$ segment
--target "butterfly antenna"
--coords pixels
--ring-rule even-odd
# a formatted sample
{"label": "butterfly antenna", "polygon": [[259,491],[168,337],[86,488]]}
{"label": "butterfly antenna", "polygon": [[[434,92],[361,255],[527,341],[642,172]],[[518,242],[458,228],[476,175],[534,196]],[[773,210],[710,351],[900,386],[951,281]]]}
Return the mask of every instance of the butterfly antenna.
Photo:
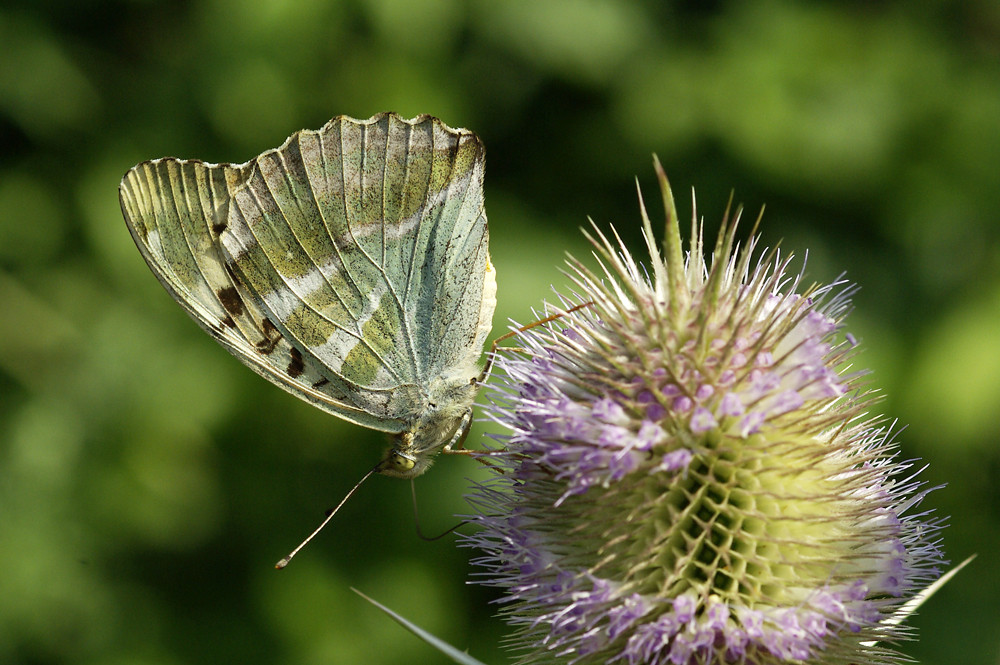
{"label": "butterfly antenna", "polygon": [[543,318],[509,331],[493,340],[490,350],[487,355],[487,361],[482,373],[478,381],[482,383],[490,376],[495,358],[495,354],[500,344],[510,338],[518,334],[560,318],[581,309],[594,305],[594,301],[588,301],[576,305],[564,311]]}
{"label": "butterfly antenna", "polygon": [[275,564],[275,568],[280,570],[287,566],[295,555],[319,533],[347,501],[371,475],[381,467],[381,463],[367,472],[343,498],[336,507],[328,511],[325,518],[321,524],[290,553]]}
{"label": "butterfly antenna", "polygon": [[414,512],[415,524],[418,537],[425,541],[430,542],[438,540],[451,533],[462,526],[470,522],[472,520],[463,520],[453,526],[439,535],[430,537],[425,535],[422,531],[420,525],[417,500],[414,479],[411,479],[411,493]]}

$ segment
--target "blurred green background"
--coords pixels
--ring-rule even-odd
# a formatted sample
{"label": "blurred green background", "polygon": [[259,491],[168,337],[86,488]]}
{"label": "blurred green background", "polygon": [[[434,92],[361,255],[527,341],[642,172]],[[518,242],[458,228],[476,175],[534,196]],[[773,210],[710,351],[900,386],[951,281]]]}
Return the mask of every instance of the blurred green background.
{"label": "blurred green background", "polygon": [[[764,244],[809,255],[808,278],[828,282],[843,272],[862,285],[848,328],[863,341],[884,412],[910,427],[901,436],[903,455],[927,461],[926,482],[947,485],[924,505],[952,518],[944,546],[952,561],[981,556],[915,618],[922,640],[903,647],[927,664],[1000,662],[1000,445],[1000,5],[995,0],[907,2],[679,2],[592,0],[335,0],[188,1],[5,0],[0,7],[0,595],[0,663],[172,665],[234,662],[318,665],[446,662],[349,591],[355,586],[489,663],[504,663],[491,592],[468,584],[470,551],[457,549],[451,536],[429,544],[415,537],[408,483],[377,477],[367,484],[321,536],[282,574],[271,568],[379,457],[383,438],[324,415],[253,375],[197,328],[150,275],[123,224],[117,200],[118,179],[137,161],[167,155],[236,162],[247,160],[301,128],[318,128],[336,114],[427,113],[479,132],[488,148],[486,201],[499,280],[498,333],[567,282],[558,271],[565,250],[586,255],[578,229],[589,214],[602,225],[613,223],[639,251],[635,175],[659,216],[650,153],[658,153],[672,179],[682,216],[690,216],[691,187],[713,233],[731,189],[753,214],[765,203]],[[467,459],[447,458],[417,484],[424,530],[443,531],[466,509],[462,492],[483,472]]]}

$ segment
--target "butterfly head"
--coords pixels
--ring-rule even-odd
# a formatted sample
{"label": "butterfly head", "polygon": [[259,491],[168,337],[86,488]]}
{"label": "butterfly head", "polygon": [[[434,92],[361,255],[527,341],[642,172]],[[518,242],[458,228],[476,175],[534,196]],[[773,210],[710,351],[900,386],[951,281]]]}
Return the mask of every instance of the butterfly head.
{"label": "butterfly head", "polygon": [[439,405],[432,403],[410,428],[394,436],[392,445],[386,452],[376,469],[380,474],[405,479],[414,478],[424,473],[432,464],[435,456],[443,450],[448,451],[461,448],[472,424],[472,412],[471,403],[475,395],[475,386],[464,399]]}
{"label": "butterfly head", "polygon": [[376,468],[378,473],[392,477],[403,478],[413,478],[423,473],[433,463],[429,456],[420,456],[394,447],[387,451],[384,457]]}

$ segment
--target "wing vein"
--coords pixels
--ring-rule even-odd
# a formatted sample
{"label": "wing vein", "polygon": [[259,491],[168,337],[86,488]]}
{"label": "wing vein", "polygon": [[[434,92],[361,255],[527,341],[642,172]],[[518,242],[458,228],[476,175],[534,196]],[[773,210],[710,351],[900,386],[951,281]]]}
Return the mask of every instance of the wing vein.
{"label": "wing vein", "polygon": [[[345,230],[350,237],[352,246],[358,248],[362,255],[371,260],[364,248],[358,241],[352,228],[350,208],[348,200],[348,185],[346,176],[344,135],[343,126],[341,126],[340,137],[340,143],[341,167],[340,171],[341,179],[342,202],[344,212]],[[360,295],[364,295],[357,279],[350,271],[346,263],[344,263],[345,271],[350,277]],[[362,167],[359,173],[359,178],[363,178],[363,165],[364,159],[363,136],[362,137],[361,149]],[[355,315],[355,324],[359,323],[360,312]],[[360,326],[358,326],[358,333],[361,333]],[[338,249],[338,255],[341,256]]]}
{"label": "wing vein", "polygon": [[[317,214],[327,237],[330,241],[332,247],[339,257],[339,249],[331,231],[329,222],[322,208],[311,179],[307,172],[305,183],[316,209]],[[346,299],[339,291],[319,265],[314,263],[325,281],[345,311],[349,311]],[[326,179],[325,158],[322,133],[317,131],[316,135],[319,145],[319,149],[324,176]],[[290,178],[286,172],[286,179],[291,187]],[[341,258],[341,266],[345,265]]]}
{"label": "wing vein", "polygon": [[[405,382],[365,337],[357,319],[354,322],[357,329],[351,330],[331,319],[305,300],[301,295],[285,277],[266,251],[261,251],[264,258],[270,265],[288,290],[297,297],[300,302],[319,317],[353,337],[360,343],[364,345],[387,371],[390,376],[401,385]],[[260,210],[264,209],[256,191],[252,188],[247,188]],[[247,227],[259,246],[263,249],[260,237],[248,223]],[[295,341],[303,348],[299,348],[300,352],[304,351],[311,356],[315,357],[297,336]],[[341,376],[335,369],[329,368],[335,375],[353,385],[359,385],[352,381]],[[264,178],[266,187],[273,197],[273,192]],[[270,311],[265,301],[261,298],[262,304]],[[280,320],[272,310],[270,313]]]}
{"label": "wing vein", "polygon": [[[291,235],[302,252],[302,254],[321,277],[346,310],[346,305],[343,298],[331,282],[326,274],[306,247],[301,238],[297,235],[294,227],[288,221],[286,217],[282,214]],[[305,219],[307,217],[293,183],[287,161],[284,153],[278,152],[282,165],[282,175],[301,217]],[[300,300],[327,321],[336,325],[334,321],[314,307],[309,305],[304,295],[292,289],[291,284],[281,275],[289,289],[298,296]],[[305,182],[311,196],[316,205],[316,209],[325,230],[327,226],[319,203],[308,177],[306,177]],[[278,200],[266,179],[264,181],[276,205]],[[327,229],[327,237],[332,238]]]}
{"label": "wing vein", "polygon": [[[362,214],[364,209],[363,198],[363,193],[366,189],[365,176],[365,166],[367,159],[367,151],[365,147],[366,143],[367,126],[362,124],[361,131],[362,134],[360,143],[361,159],[361,167],[359,171],[360,186],[360,190],[362,197]],[[381,273],[387,284],[389,284],[384,267],[380,265],[371,255],[364,245],[358,242],[351,224],[350,218],[348,215],[348,226],[354,246],[358,248],[362,255]],[[345,196],[345,210],[347,209],[346,194]],[[360,226],[363,220],[358,220]]]}
{"label": "wing vein", "polygon": [[[193,248],[190,235],[186,226],[183,222],[183,216],[179,204],[179,199],[174,189],[175,178],[170,177],[169,166],[165,169],[167,172],[170,197],[184,241],[184,246],[192,260],[192,265],[197,268],[200,276],[204,279],[205,275]],[[177,180],[183,182],[184,174],[183,165],[176,164],[178,176]],[[215,289],[210,289],[214,301],[221,309],[222,305]],[[187,196],[187,188],[183,187],[183,198],[188,207],[188,211],[192,212]],[[157,221],[157,229],[162,239],[163,234]]]}
{"label": "wing vein", "polygon": [[[411,361],[416,371],[418,376],[424,376],[424,368],[418,364],[419,355],[416,348],[416,342],[412,328],[410,312],[408,307],[411,283],[410,278],[412,273],[408,271],[401,301],[397,295],[397,303],[402,314],[401,318],[404,329]],[[411,145],[413,134],[413,126],[405,124],[405,139],[404,143],[405,155],[403,162],[403,171],[402,175],[404,184],[409,184],[411,176]],[[409,260],[407,264],[412,268],[415,256],[417,242],[415,238],[411,246]],[[401,203],[399,224],[401,228],[403,222],[402,215],[405,210],[401,205],[408,199],[404,189]],[[416,238],[419,238],[420,225],[418,221]],[[421,217],[424,211],[421,207],[420,213]],[[388,138],[387,140],[387,153],[388,151]]]}

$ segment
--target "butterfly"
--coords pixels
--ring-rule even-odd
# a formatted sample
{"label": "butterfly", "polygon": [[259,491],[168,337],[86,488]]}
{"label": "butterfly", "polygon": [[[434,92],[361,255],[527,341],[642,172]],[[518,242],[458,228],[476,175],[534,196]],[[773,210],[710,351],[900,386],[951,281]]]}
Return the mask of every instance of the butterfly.
{"label": "butterfly", "polygon": [[126,173],[119,188],[122,212],[139,251],[163,286],[211,336],[256,373],[296,396],[347,421],[392,434],[392,443],[373,472],[411,479],[427,470],[438,452],[460,447],[472,423],[472,406],[486,371],[478,366],[496,305],[496,274],[489,257],[487,221],[483,201],[484,147],[474,132],[451,128],[427,114],[408,120],[391,112],[363,120],[337,116],[317,131],[299,130],[278,147],[242,164],[216,164],[170,158],[141,162]]}

